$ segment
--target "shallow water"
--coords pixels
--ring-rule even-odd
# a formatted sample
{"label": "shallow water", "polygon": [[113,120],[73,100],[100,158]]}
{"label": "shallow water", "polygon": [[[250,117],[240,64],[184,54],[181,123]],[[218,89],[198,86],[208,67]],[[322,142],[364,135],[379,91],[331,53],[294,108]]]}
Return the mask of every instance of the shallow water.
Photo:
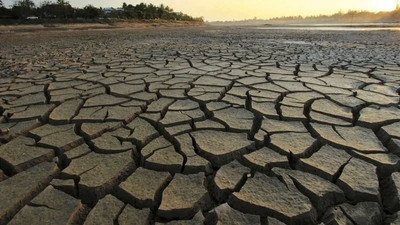
{"label": "shallow water", "polygon": [[326,31],[370,31],[389,30],[400,31],[400,25],[395,23],[368,23],[366,24],[298,24],[286,25],[276,26],[278,25],[270,26],[258,27],[255,29],[268,30],[303,30]]}

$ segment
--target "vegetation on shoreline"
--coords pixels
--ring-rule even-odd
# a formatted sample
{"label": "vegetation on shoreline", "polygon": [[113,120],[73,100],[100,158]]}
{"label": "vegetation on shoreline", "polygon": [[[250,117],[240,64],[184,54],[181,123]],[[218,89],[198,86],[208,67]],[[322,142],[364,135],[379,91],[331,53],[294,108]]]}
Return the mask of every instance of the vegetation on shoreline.
{"label": "vegetation on shoreline", "polygon": [[282,17],[269,19],[268,21],[275,22],[283,22],[298,21],[302,21],[307,23],[312,22],[325,22],[332,23],[330,22],[343,23],[358,23],[379,22],[383,22],[381,23],[389,22],[391,23],[400,22],[400,9],[395,9],[397,10],[386,12],[374,12],[364,11],[350,10],[345,13],[340,11],[332,15],[324,15],[301,17],[303,16],[291,17]]}
{"label": "vegetation on shoreline", "polygon": [[301,16],[279,17],[268,19],[258,19],[256,18],[247,20],[237,21],[219,21],[213,22],[213,24],[224,25],[248,25],[287,24],[296,24],[294,23],[303,24],[322,24],[345,23],[400,23],[400,8],[396,8],[398,9],[392,11],[386,12],[374,12],[364,11],[350,10],[345,13],[341,11],[331,15],[327,15],[309,16],[305,17]]}
{"label": "vegetation on shoreline", "polygon": [[3,5],[2,0],[0,0],[0,23],[5,24],[11,24],[20,23],[24,24],[51,23],[65,23],[88,22],[99,22],[122,21],[155,21],[153,20],[180,22],[189,22],[202,23],[204,18],[195,18],[180,12],[174,12],[174,10],[167,6],[162,5],[158,6],[142,3],[135,5],[123,3],[122,8],[98,8],[91,5],[88,5],[83,8],[75,8],[70,5],[68,1],[62,0],[57,0],[56,2],[46,1],[43,2],[37,7],[32,0],[19,0],[12,6],[8,8]]}

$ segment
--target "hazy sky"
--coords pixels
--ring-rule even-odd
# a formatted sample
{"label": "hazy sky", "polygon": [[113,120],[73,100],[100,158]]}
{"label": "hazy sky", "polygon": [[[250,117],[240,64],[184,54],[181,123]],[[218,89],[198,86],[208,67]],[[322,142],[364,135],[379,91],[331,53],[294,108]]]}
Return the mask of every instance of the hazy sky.
{"label": "hazy sky", "polygon": [[[120,7],[124,1],[129,4],[137,4],[141,2],[152,3],[158,5],[162,3],[171,7],[176,11],[180,11],[196,17],[203,16],[207,21],[222,20],[239,20],[253,18],[268,18],[282,16],[307,15],[332,14],[340,10],[346,11],[352,9],[375,11],[386,11],[395,9],[395,0],[296,0],[208,0],[121,0],[105,0],[101,1],[91,0],[69,0],[70,4],[75,7],[82,7],[88,4],[104,7]],[[7,5],[11,5],[16,1],[12,0],[2,0]],[[32,0],[37,4],[42,0]]]}

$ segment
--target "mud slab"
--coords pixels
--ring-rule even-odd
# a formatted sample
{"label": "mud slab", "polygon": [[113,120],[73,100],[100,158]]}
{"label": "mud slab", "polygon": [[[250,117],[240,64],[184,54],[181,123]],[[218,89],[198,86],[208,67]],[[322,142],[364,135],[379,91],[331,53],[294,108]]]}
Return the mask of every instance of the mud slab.
{"label": "mud slab", "polygon": [[0,35],[0,93],[1,99],[0,134],[0,224],[39,224],[59,222],[72,224],[161,224],[395,224],[400,206],[400,117],[399,96],[400,82],[399,33],[386,31],[353,32],[335,31],[300,31],[260,30],[247,27],[203,27],[170,28],[106,29],[4,33]]}

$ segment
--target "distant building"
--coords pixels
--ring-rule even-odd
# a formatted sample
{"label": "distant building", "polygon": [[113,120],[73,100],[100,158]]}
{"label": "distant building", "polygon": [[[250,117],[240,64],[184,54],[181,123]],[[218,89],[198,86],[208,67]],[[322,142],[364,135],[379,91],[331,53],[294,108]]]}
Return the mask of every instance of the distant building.
{"label": "distant building", "polygon": [[124,11],[124,9],[122,8],[116,8],[110,7],[107,7],[103,8],[104,15],[105,13],[106,15],[111,13],[113,11]]}

